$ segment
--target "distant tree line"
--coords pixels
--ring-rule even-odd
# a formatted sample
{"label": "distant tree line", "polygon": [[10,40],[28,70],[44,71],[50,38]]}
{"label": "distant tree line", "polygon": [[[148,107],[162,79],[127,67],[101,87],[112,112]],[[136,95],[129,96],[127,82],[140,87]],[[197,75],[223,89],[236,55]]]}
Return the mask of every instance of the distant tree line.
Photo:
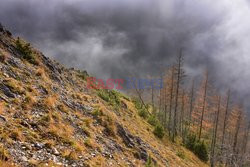
{"label": "distant tree line", "polygon": [[204,72],[202,81],[196,83],[193,79],[191,86],[187,87],[184,81],[188,80],[183,67],[184,61],[184,57],[181,49],[174,64],[168,68],[167,67],[161,75],[163,83],[163,88],[159,90],[155,90],[153,87],[147,91],[148,96],[145,99],[146,90],[135,89],[135,93],[143,106],[146,108],[146,101],[150,101],[152,108],[151,112],[147,106],[147,112],[149,112],[159,121],[165,132],[172,141],[175,142],[177,138],[182,140],[183,144],[197,155],[201,159],[205,161],[209,160],[211,167],[219,165],[230,166],[250,166],[248,141],[249,141],[250,122],[244,109],[243,102],[236,103],[229,88],[225,95],[221,95],[217,89],[213,85],[209,79],[209,71],[207,70]]}

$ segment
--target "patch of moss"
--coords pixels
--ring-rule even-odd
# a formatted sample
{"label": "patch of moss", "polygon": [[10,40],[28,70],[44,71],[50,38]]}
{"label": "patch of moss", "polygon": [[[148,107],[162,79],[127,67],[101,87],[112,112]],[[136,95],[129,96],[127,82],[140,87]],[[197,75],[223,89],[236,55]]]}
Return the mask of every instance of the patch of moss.
{"label": "patch of moss", "polygon": [[115,107],[116,106],[120,106],[121,102],[120,97],[120,93],[114,90],[98,90],[98,96],[100,97],[107,102],[109,102],[109,104]]}

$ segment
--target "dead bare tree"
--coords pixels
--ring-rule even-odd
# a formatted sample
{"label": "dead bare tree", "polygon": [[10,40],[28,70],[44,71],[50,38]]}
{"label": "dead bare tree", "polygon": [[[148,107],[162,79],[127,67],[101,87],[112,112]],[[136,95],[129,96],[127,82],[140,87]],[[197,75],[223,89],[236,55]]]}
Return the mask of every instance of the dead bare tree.
{"label": "dead bare tree", "polygon": [[182,77],[182,72],[183,72],[182,68],[183,58],[182,49],[180,49],[180,52],[177,58],[177,65],[176,69],[177,73],[176,89],[175,100],[174,115],[173,128],[172,139],[173,143],[175,141],[175,137],[177,134],[177,113],[178,107],[179,91],[180,85]]}
{"label": "dead bare tree", "polygon": [[148,109],[143,99],[142,95],[144,91],[144,89],[142,89],[138,88],[139,82],[138,84],[139,80],[137,83],[138,77],[135,77],[135,75],[130,75],[133,76],[129,79],[133,79],[129,81],[132,82],[133,87],[135,91],[135,92],[137,95],[141,103],[145,108],[148,112]]}
{"label": "dead bare tree", "polygon": [[151,101],[152,99],[152,107],[154,111],[154,86],[152,86],[151,99],[152,97]]}
{"label": "dead bare tree", "polygon": [[242,151],[243,149],[243,154],[245,154],[247,149],[248,142],[250,129],[250,122],[249,120],[248,125],[245,132],[243,144]]}
{"label": "dead bare tree", "polygon": [[206,70],[205,79],[204,92],[203,97],[202,112],[201,118],[200,121],[200,125],[198,138],[200,141],[203,126],[203,122],[205,109],[206,103],[207,93],[208,79],[208,73]]}
{"label": "dead bare tree", "polygon": [[246,123],[247,128],[246,126],[245,129],[245,130],[242,142],[242,146],[241,150],[242,150],[240,158],[239,166],[243,166],[247,159],[247,149],[249,137],[250,127],[250,122]]}
{"label": "dead bare tree", "polygon": [[185,124],[184,120],[185,122],[184,114],[185,100],[185,92],[183,89],[182,93],[181,108],[180,120],[179,124],[180,128],[180,133],[183,139],[184,139],[184,128]]}
{"label": "dead bare tree", "polygon": [[239,132],[241,124],[242,117],[243,111],[242,112],[242,108],[241,106],[238,110],[238,114],[236,126],[235,131],[233,143],[233,147],[232,151],[233,149],[231,160],[231,165],[235,164],[237,162],[238,150],[237,151],[238,140]]}
{"label": "dead bare tree", "polygon": [[171,129],[172,117],[172,105],[173,97],[174,83],[174,65],[171,69],[171,81],[170,92],[169,107],[169,117],[168,124],[169,136],[171,136],[171,131],[172,127]]}
{"label": "dead bare tree", "polygon": [[192,120],[192,114],[193,108],[194,94],[194,81],[193,79],[192,84],[190,95],[190,103],[189,116],[189,121],[191,124]]}
{"label": "dead bare tree", "polygon": [[165,80],[164,93],[164,98],[163,96],[164,102],[164,120],[163,125],[165,130],[167,127],[167,84]]}
{"label": "dead bare tree", "polygon": [[211,163],[211,167],[214,167],[215,165],[215,150],[217,135],[218,124],[219,120],[220,108],[220,102],[221,98],[219,95],[218,100],[218,108],[216,114],[215,121],[216,119],[215,124],[214,131],[212,139],[211,152],[211,157],[210,161]]}
{"label": "dead bare tree", "polygon": [[226,106],[224,120],[222,134],[222,144],[221,142],[222,149],[223,149],[225,137],[225,133],[227,125],[228,115],[229,109],[230,95],[230,88],[227,93],[227,97]]}

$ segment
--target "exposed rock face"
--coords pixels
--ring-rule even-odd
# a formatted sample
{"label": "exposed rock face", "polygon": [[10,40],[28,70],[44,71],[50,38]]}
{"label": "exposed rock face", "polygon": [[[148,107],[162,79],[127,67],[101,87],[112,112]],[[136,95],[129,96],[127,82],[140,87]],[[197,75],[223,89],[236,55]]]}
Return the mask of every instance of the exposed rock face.
{"label": "exposed rock face", "polygon": [[117,124],[117,132],[122,139],[126,146],[131,148],[135,146],[135,144],[133,140],[133,136],[126,131],[120,124]]}
{"label": "exposed rock face", "polygon": [[146,162],[148,158],[148,154],[145,148],[143,147],[139,147],[138,153],[139,155],[139,159],[144,160]]}
{"label": "exposed rock face", "polygon": [[127,147],[132,148],[136,148],[134,149],[138,151],[136,152],[135,157],[146,162],[148,159],[148,154],[145,147],[144,143],[141,138],[131,135],[128,130],[125,130],[121,125],[117,123],[117,132],[119,136],[123,139],[123,141]]}
{"label": "exposed rock face", "polygon": [[16,96],[6,85],[2,84],[0,84],[0,90],[2,90],[2,91],[6,96],[11,98],[15,98]]}

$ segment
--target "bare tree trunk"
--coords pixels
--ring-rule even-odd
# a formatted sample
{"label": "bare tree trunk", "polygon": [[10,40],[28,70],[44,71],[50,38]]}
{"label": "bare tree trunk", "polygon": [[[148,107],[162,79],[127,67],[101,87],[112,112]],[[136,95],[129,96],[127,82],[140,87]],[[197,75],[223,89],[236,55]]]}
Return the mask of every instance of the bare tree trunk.
{"label": "bare tree trunk", "polygon": [[250,123],[249,121],[248,125],[244,138],[243,148],[242,148],[244,155],[246,152],[248,143],[250,128]]}
{"label": "bare tree trunk", "polygon": [[185,101],[185,92],[183,89],[182,96],[182,101],[181,108],[180,123],[180,132],[183,139],[184,139],[184,130],[183,130],[185,125],[184,122],[185,121],[184,116],[184,107],[185,103],[184,105]]}
{"label": "bare tree trunk", "polygon": [[236,148],[237,150],[238,138],[239,133],[242,117],[242,108],[240,108],[239,111],[237,121],[235,132],[233,144],[233,155],[231,159],[231,164],[233,164],[233,162],[237,162],[237,152]]}
{"label": "bare tree trunk", "polygon": [[161,98],[161,89],[159,89],[159,110],[158,115],[160,121],[161,119],[161,107],[162,103]]}
{"label": "bare tree trunk", "polygon": [[[230,95],[231,94],[230,92],[230,88],[227,93],[227,97],[226,106],[224,118],[223,127],[222,134],[221,149],[221,158],[222,156],[221,161],[221,163],[224,163],[224,159],[225,155],[224,155],[226,150],[225,145],[225,137],[227,125],[229,112]],[[226,161],[227,163],[227,160]]]}
{"label": "bare tree trunk", "polygon": [[216,119],[214,132],[212,140],[211,155],[211,167],[214,167],[215,165],[215,150],[217,135],[217,131],[219,118],[220,110],[220,102],[221,98],[219,95],[218,102],[218,108],[216,116]]}
{"label": "bare tree trunk", "polygon": [[192,118],[193,107],[194,95],[194,81],[193,79],[191,89],[189,93],[189,99],[190,97],[189,101],[190,99],[189,104],[189,112],[187,116],[186,120],[185,124],[186,123],[184,130],[184,135],[183,140],[185,143],[186,137],[191,130]]}
{"label": "bare tree trunk", "polygon": [[230,90],[228,90],[227,97],[226,108],[225,113],[223,126],[222,137],[222,144],[221,142],[223,148],[224,145],[225,135],[226,128],[227,126],[228,114],[229,108],[230,94]]}
{"label": "bare tree trunk", "polygon": [[164,123],[163,126],[164,124],[164,129],[168,128],[167,127],[167,85],[165,85],[164,90]]}
{"label": "bare tree trunk", "polygon": [[132,82],[134,85],[135,90],[142,104],[145,108],[148,112],[148,110],[146,104],[145,105],[144,101],[142,97],[143,89],[142,90],[142,91],[138,89],[137,85],[134,80],[135,78],[137,82],[137,79],[134,77]]}
{"label": "bare tree trunk", "polygon": [[192,119],[193,105],[194,89],[194,79],[192,82],[192,86],[190,94],[190,102],[189,117],[189,130],[192,122]]}
{"label": "bare tree trunk", "polygon": [[172,127],[171,129],[172,125],[172,105],[173,95],[174,81],[174,65],[171,70],[171,82],[170,93],[169,108],[169,118],[168,122],[169,136],[171,136],[171,131]]}
{"label": "bare tree trunk", "polygon": [[246,158],[246,154],[247,148],[249,136],[250,126],[250,122],[248,122],[248,124],[245,130],[245,133],[243,139],[242,146],[242,150],[241,148],[242,152],[240,158],[241,156],[241,158],[239,166],[243,166],[243,165],[246,160],[245,156]]}
{"label": "bare tree trunk", "polygon": [[153,113],[154,111],[154,85],[152,83],[152,90],[151,95],[152,105]]}
{"label": "bare tree trunk", "polygon": [[207,91],[208,77],[208,73],[206,72],[205,84],[204,91],[203,101],[202,108],[202,113],[200,122],[199,135],[198,139],[200,140],[203,126],[203,122],[205,109],[206,101]]}
{"label": "bare tree trunk", "polygon": [[176,86],[177,84],[176,89],[175,101],[174,116],[174,120],[173,129],[172,140],[174,143],[175,137],[177,134],[177,115],[178,103],[179,91],[181,76],[181,71],[182,55],[182,50],[180,50],[180,53],[178,57],[177,74],[177,81]]}

